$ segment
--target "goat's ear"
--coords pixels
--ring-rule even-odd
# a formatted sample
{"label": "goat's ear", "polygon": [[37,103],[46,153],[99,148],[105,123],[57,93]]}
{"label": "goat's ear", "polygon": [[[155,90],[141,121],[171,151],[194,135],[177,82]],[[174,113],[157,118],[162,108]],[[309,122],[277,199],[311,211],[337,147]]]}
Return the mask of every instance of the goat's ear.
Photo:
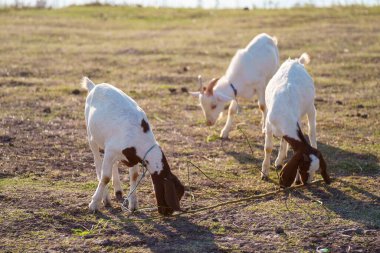
{"label": "goat's ear", "polygon": [[300,160],[302,157],[302,153],[298,152],[293,155],[293,156],[289,161],[283,168],[280,173],[280,182],[279,182],[281,187],[290,187],[294,181],[297,174],[297,171]]}
{"label": "goat's ear", "polygon": [[180,211],[180,207],[179,200],[177,194],[175,185],[173,180],[168,179],[164,179],[165,195],[165,201],[170,208],[175,211]]}
{"label": "goat's ear", "polygon": [[218,93],[216,93],[214,94],[217,100],[223,102],[228,102],[232,100],[233,100],[235,99],[224,94]]}
{"label": "goat's ear", "polygon": [[198,92],[189,92],[189,94],[195,97],[199,97],[201,93],[202,92],[196,91]]}
{"label": "goat's ear", "polygon": [[326,163],[322,155],[318,155],[320,156],[318,157],[320,161],[320,168],[321,174],[326,184],[330,184],[331,182],[331,180],[327,172],[327,168]]}
{"label": "goat's ear", "polygon": [[169,211],[166,205],[165,198],[165,188],[164,184],[157,175],[152,175],[152,178],[154,187],[155,195],[157,203],[158,208],[158,212],[163,215],[167,215],[168,214],[167,212]]}

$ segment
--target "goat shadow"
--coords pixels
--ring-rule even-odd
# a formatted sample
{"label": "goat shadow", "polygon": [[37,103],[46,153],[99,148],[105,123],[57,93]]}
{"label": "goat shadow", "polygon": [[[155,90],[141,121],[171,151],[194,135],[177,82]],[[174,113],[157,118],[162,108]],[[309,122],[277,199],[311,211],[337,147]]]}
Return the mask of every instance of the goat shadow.
{"label": "goat shadow", "polygon": [[[335,187],[327,185],[320,187],[308,187],[308,196],[301,191],[297,191],[293,194],[299,198],[312,201],[316,198],[322,201],[324,206],[328,211],[336,214],[341,218],[357,222],[365,225],[369,229],[380,229],[380,206],[380,197],[358,186],[346,181],[336,178],[335,181],[339,183],[339,187]],[[339,189],[343,187],[351,193],[349,195],[344,191]],[[357,198],[361,195],[364,197]],[[354,193],[357,197],[353,197]]]}
{"label": "goat shadow", "polygon": [[326,208],[336,214],[343,218],[363,224],[370,228],[380,229],[380,197],[367,190],[370,186],[365,184],[355,184],[347,180],[339,179],[344,176],[367,177],[378,177],[380,172],[379,159],[376,155],[369,153],[360,153],[350,152],[337,147],[318,142],[318,148],[325,157],[329,173],[332,177],[339,185],[337,186],[331,186],[327,185],[320,188],[310,187],[309,191],[313,196],[322,200]]}
{"label": "goat shadow", "polygon": [[[327,164],[329,173],[336,177],[354,175],[362,176],[378,175],[380,171],[379,159],[376,155],[369,153],[356,153],[344,150],[340,148],[319,142],[318,143],[318,149],[322,152]],[[248,144],[246,144],[248,152],[239,152],[232,150],[230,150],[231,146],[224,146],[222,141],[222,148],[225,154],[231,156],[240,164],[250,164],[255,165],[261,168],[264,155],[264,146],[256,143],[251,143],[252,149],[256,152],[258,148],[261,151],[259,157],[253,157]],[[279,142],[275,141],[274,149],[271,155],[271,165],[274,165],[274,162],[278,154]],[[291,147],[288,152],[287,157],[284,162],[291,157],[293,152]],[[306,140],[310,139],[305,135]]]}
{"label": "goat shadow", "polygon": [[[144,213],[136,212],[132,218],[125,216],[123,212],[117,212],[114,218],[98,213],[98,216],[102,217],[117,226],[123,228],[123,233],[129,235],[133,240],[126,241],[121,244],[121,248],[134,247],[146,247],[152,252],[225,252],[215,244],[214,234],[207,228],[193,223],[186,217],[162,217],[155,219]],[[139,227],[134,219],[139,219],[139,224],[143,223],[143,225]]]}
{"label": "goat shadow", "polygon": [[[358,153],[347,151],[341,148],[318,142],[318,148],[322,153],[326,161],[328,171],[331,176],[336,182],[340,183],[338,187],[326,185],[318,188],[314,187],[309,187],[309,191],[313,196],[322,200],[326,208],[344,218],[364,224],[370,228],[380,229],[380,197],[366,190],[366,185],[356,185],[346,180],[339,179],[344,176],[367,177],[378,177],[380,172],[379,159],[376,155],[369,153]],[[224,148],[225,153],[232,156],[241,164],[252,164],[261,168],[264,153],[262,150],[262,157],[256,158],[249,153],[239,153],[235,151],[229,151]],[[278,153],[279,144],[276,144],[271,157],[271,164],[273,165]],[[362,196],[364,198],[355,198],[341,189],[349,189],[353,195]],[[263,145],[253,144],[252,147],[258,149],[263,150]],[[310,199],[311,198],[299,192],[300,198]],[[288,158],[292,156],[291,148],[288,153]],[[249,150],[248,144],[247,149]]]}

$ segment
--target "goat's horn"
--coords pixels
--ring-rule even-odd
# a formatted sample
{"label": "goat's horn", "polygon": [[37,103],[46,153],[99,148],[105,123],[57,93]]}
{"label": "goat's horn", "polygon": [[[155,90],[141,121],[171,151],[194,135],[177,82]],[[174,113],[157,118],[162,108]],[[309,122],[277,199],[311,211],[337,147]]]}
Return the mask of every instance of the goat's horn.
{"label": "goat's horn", "polygon": [[200,75],[198,75],[198,79],[199,89],[201,93],[203,90],[202,88],[203,86],[202,76]]}

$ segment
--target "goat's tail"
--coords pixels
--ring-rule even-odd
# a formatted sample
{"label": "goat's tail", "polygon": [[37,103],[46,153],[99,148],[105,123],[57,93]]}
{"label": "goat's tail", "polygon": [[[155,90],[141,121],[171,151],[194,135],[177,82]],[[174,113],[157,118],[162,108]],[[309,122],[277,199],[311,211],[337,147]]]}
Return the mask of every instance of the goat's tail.
{"label": "goat's tail", "polygon": [[309,63],[310,61],[310,57],[307,53],[303,53],[298,60],[299,63],[303,65],[305,65]]}
{"label": "goat's tail", "polygon": [[278,44],[278,40],[276,36],[272,36],[272,39],[275,45],[277,46]]}
{"label": "goat's tail", "polygon": [[83,77],[82,80],[81,84],[83,88],[87,89],[89,93],[95,86],[95,84],[87,77]]}

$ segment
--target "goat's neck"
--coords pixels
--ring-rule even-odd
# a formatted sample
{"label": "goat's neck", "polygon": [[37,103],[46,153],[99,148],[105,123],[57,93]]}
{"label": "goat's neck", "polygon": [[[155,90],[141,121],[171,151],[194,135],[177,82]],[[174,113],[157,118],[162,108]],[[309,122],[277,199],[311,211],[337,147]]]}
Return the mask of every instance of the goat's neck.
{"label": "goat's neck", "polygon": [[231,98],[231,100],[235,100],[239,93],[239,90],[236,84],[233,84],[234,86],[237,90],[237,94],[235,97],[235,95],[234,91],[231,86],[231,82],[225,77],[222,77],[220,82],[215,86],[214,91],[214,92],[222,94]]}
{"label": "goat's neck", "polygon": [[159,145],[157,145],[147,154],[146,155],[145,159],[147,168],[151,175],[152,174],[156,174],[154,173],[160,174],[163,172],[167,173],[167,171],[170,171],[170,168],[164,154]]}

